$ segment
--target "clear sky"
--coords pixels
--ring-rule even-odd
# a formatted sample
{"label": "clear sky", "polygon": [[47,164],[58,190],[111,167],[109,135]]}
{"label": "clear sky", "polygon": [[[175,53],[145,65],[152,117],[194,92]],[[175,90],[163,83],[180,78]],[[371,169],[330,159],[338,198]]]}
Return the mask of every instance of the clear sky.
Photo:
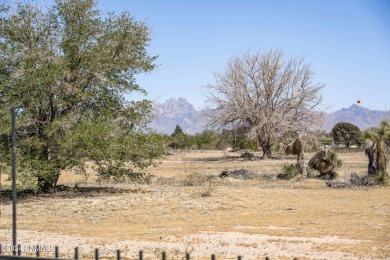
{"label": "clear sky", "polygon": [[[139,20],[145,20],[152,30],[152,39],[149,54],[160,56],[157,61],[158,67],[153,73],[137,76],[139,84],[149,92],[147,98],[161,102],[172,97],[184,97],[198,109],[205,106],[204,86],[214,82],[213,72],[222,72],[231,55],[237,55],[247,50],[264,51],[274,48],[282,49],[287,55],[305,57],[305,61],[311,65],[315,74],[315,82],[327,84],[322,93],[325,105],[330,107],[329,112],[355,104],[358,99],[362,101],[361,105],[368,108],[384,110],[390,110],[390,0],[309,0],[303,1],[291,0],[195,0],[98,0],[103,11],[115,11],[128,10]],[[132,99],[140,99],[139,94],[128,96]]]}
{"label": "clear sky", "polygon": [[213,72],[223,71],[230,56],[239,54],[249,49],[254,51],[275,48],[283,49],[286,54],[293,56],[304,56],[306,62],[311,64],[313,70],[316,74],[315,81],[326,84],[323,94],[325,105],[330,106],[329,112],[352,105],[360,98],[364,107],[383,110],[390,109],[390,1],[368,0],[364,1],[358,0],[327,1],[309,0],[305,1],[225,0],[202,0],[160,1],[144,0],[140,1],[120,0],[100,0],[102,10],[129,10],[139,20],[145,20],[152,30],[152,40],[149,53],[160,55],[157,61],[159,68],[151,74],[138,76],[139,84],[149,92],[148,98],[162,102],[171,97],[184,97],[198,108],[204,107],[205,98],[203,86],[214,83]]}

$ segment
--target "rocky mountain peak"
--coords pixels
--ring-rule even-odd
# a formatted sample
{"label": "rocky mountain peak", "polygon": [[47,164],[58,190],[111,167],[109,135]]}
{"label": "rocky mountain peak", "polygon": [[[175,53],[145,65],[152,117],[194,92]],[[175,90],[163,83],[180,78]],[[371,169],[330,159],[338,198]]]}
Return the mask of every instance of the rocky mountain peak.
{"label": "rocky mountain peak", "polygon": [[359,105],[354,104],[347,108],[343,108],[328,115],[324,123],[322,128],[328,132],[332,129],[335,124],[342,122],[346,122],[351,123],[357,126],[362,130],[366,130],[368,128],[372,126],[377,126],[381,120],[387,117],[387,119],[389,115],[386,111],[376,110],[371,110],[367,108],[363,107]]}
{"label": "rocky mountain peak", "polygon": [[206,125],[202,116],[202,112],[195,110],[194,106],[190,103],[184,98],[171,98],[163,103],[159,103],[157,102],[153,104],[155,119],[150,125],[150,127],[155,129],[166,134],[171,134],[174,130],[178,123],[183,130],[185,134],[193,134],[201,132],[205,129],[205,125]]}
{"label": "rocky mountain peak", "polygon": [[[166,134],[171,134],[178,123],[185,133],[190,134],[200,133],[205,129],[207,122],[203,111],[197,111],[192,104],[188,102],[185,98],[171,98],[166,101],[167,102],[161,103],[156,102],[154,105],[155,119],[150,125],[150,127],[156,129],[156,130]],[[323,124],[322,129],[328,132],[330,132],[335,124],[342,122],[346,122],[351,123],[357,126],[362,130],[365,130],[371,126],[377,126],[383,118],[390,118],[390,112],[375,110],[371,110],[360,105],[353,104],[350,107],[341,109],[327,115]]]}
{"label": "rocky mountain peak", "polygon": [[192,113],[195,111],[194,106],[190,103],[184,98],[180,98],[176,100],[175,98],[171,98],[166,101],[167,102],[161,103],[155,103],[154,106],[155,112],[158,114],[173,114],[178,115],[183,114]]}

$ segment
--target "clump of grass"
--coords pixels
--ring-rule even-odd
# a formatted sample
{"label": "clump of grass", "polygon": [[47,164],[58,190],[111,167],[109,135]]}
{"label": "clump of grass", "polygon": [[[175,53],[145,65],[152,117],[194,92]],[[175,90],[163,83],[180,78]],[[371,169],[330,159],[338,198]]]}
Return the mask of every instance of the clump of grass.
{"label": "clump of grass", "polygon": [[301,167],[297,164],[284,164],[282,167],[282,173],[278,174],[277,178],[279,179],[283,179],[288,180],[295,178],[297,175],[302,173],[302,171]]}
{"label": "clump of grass", "polygon": [[[298,175],[302,175],[302,177],[308,178],[312,178],[315,176],[312,169],[309,167],[307,167],[307,165],[304,160],[299,158],[295,164],[284,164],[282,167],[282,173],[278,174],[277,177],[279,179],[284,179],[289,180],[294,178],[298,176]],[[299,156],[303,156],[302,153],[301,155],[297,155]]]}
{"label": "clump of grass", "polygon": [[179,179],[179,183],[184,186],[201,186],[207,182],[208,182],[208,178],[206,175],[195,172],[196,173],[191,173],[186,175]]}
{"label": "clump of grass", "polygon": [[200,193],[201,198],[202,197],[210,197],[215,190],[216,188],[217,187],[210,182],[207,183],[207,184],[203,186],[199,193]]}
{"label": "clump of grass", "polygon": [[325,179],[330,180],[336,179],[338,177],[338,173],[334,171],[330,171],[326,173],[326,176],[324,176]]}
{"label": "clump of grass", "polygon": [[382,186],[386,186],[390,185],[390,178],[389,176],[386,172],[382,171],[381,171],[377,173],[379,174],[373,175],[372,174],[372,178],[373,184],[374,184]]}
{"label": "clump of grass", "polygon": [[254,153],[247,151],[245,151],[242,155],[241,153],[241,158],[248,159],[252,160],[254,157]]}

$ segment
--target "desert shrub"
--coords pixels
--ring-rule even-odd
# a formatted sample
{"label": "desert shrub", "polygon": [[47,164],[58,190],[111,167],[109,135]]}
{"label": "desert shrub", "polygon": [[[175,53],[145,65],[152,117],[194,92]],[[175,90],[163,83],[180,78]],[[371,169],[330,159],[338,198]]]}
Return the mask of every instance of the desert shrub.
{"label": "desert shrub", "polygon": [[390,183],[390,179],[389,175],[385,172],[384,171],[380,171],[375,175],[372,176],[372,183],[377,185],[384,186],[388,186]]}
{"label": "desert shrub", "polygon": [[337,177],[337,174],[335,170],[341,168],[342,166],[342,162],[338,157],[336,153],[327,149],[326,149],[318,151],[309,161],[307,165],[311,168],[318,171],[320,173],[318,176],[319,178],[328,179],[333,179]]}
{"label": "desert shrub", "polygon": [[207,182],[206,185],[202,186],[199,192],[200,196],[203,197],[210,197],[215,190],[217,186],[210,182]]}
{"label": "desert shrub", "polygon": [[338,173],[334,171],[330,171],[328,172],[323,176],[321,177],[328,180],[336,179],[338,177]]}
{"label": "desert shrub", "polygon": [[222,173],[217,176],[220,178],[225,178],[227,177],[237,179],[252,179],[259,178],[259,175],[249,170],[245,169],[240,169],[238,170],[229,171],[227,170],[222,171]]}
{"label": "desert shrub", "polygon": [[241,153],[241,158],[249,159],[253,159],[254,158],[254,154],[252,152],[246,151],[242,154]]}
{"label": "desert shrub", "polygon": [[196,173],[191,173],[186,175],[179,179],[179,183],[184,186],[199,186],[204,185],[207,181],[208,183],[208,178],[206,175],[195,172]]}
{"label": "desert shrub", "polygon": [[292,179],[298,175],[299,174],[301,174],[301,167],[297,164],[284,164],[282,167],[282,173],[278,174],[278,179],[285,179],[287,180]]}

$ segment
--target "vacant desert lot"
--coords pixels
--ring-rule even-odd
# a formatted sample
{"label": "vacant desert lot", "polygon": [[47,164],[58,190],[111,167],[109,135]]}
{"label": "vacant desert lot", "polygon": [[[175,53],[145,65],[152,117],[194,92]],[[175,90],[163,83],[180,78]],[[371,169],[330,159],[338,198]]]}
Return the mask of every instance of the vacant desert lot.
{"label": "vacant desert lot", "polygon": [[[18,243],[26,245],[59,245],[63,257],[70,257],[73,247],[78,246],[84,259],[92,259],[94,248],[99,247],[105,259],[114,259],[116,249],[121,249],[123,258],[136,259],[138,250],[143,250],[147,259],[157,259],[163,250],[168,252],[168,259],[182,259],[185,252],[190,252],[193,259],[210,259],[210,254],[216,254],[218,259],[236,259],[237,255],[242,255],[244,259],[260,259],[268,255],[273,259],[291,259],[295,257],[302,259],[390,259],[390,187],[367,187],[340,189],[329,189],[323,180],[309,179],[297,179],[292,181],[276,180],[273,176],[280,172],[282,164],[294,161],[294,157],[285,157],[274,160],[242,160],[238,154],[219,151],[197,151],[193,152],[177,152],[168,156],[155,168],[149,172],[158,177],[156,182],[148,184],[103,184],[116,188],[100,193],[86,189],[95,184],[93,173],[86,182],[69,171],[62,174],[60,182],[75,188],[75,192],[61,192],[53,196],[27,197],[18,203]],[[339,177],[347,178],[352,171],[362,175],[366,170],[367,160],[363,153],[344,153],[339,156],[345,161]],[[3,200],[0,210],[0,243],[11,244],[11,202]],[[220,179],[209,180],[203,176],[217,175],[224,170],[247,169],[264,176],[254,180]],[[43,252],[42,255],[52,255],[54,252]]]}

